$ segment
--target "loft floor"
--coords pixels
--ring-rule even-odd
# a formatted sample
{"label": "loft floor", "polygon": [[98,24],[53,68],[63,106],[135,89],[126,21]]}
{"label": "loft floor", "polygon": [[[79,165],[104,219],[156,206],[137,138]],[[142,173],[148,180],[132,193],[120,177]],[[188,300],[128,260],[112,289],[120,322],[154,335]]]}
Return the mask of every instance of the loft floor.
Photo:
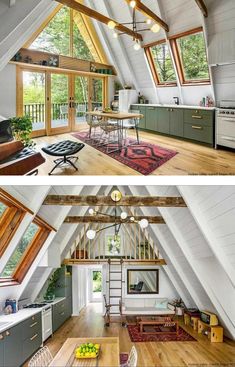
{"label": "loft floor", "polygon": [[[234,152],[223,150],[216,150],[212,148],[173,138],[141,131],[140,136],[141,140],[177,151],[178,154],[153,172],[152,175],[235,175],[235,157]],[[71,169],[59,170],[55,170],[55,175],[139,175],[141,174],[106,155],[87,145],[79,154],[78,167],[77,173]],[[79,141],[69,133],[66,134],[42,137],[34,139],[39,149],[46,145],[67,139]],[[53,157],[47,156],[43,153],[46,159],[46,163],[39,167],[39,175],[47,175],[53,167]],[[131,131],[129,135],[135,135]],[[84,125],[81,129],[84,129]]]}
{"label": "loft floor", "polygon": [[[190,327],[182,326],[197,339],[197,342],[161,342],[135,343],[138,353],[138,366],[145,367],[159,366],[169,367],[173,366],[175,367],[188,366],[192,367],[207,366],[235,366],[235,342],[227,340],[223,343],[212,344],[207,340],[205,336],[201,336],[196,333]],[[120,346],[120,353],[128,352],[131,348],[132,344],[129,337],[127,329],[117,323],[112,325],[108,328],[104,328],[104,321],[101,312],[101,308],[100,304],[93,303],[84,309],[79,317],[73,317],[62,326],[46,344],[50,349],[54,356],[62,346],[66,339],[70,337],[91,337],[114,336],[119,336]]]}

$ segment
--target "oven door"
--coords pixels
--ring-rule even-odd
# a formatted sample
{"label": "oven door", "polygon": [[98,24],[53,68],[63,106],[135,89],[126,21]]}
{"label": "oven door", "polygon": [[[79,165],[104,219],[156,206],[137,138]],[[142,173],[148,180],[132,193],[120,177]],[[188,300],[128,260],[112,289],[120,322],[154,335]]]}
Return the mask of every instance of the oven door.
{"label": "oven door", "polygon": [[43,309],[42,316],[42,328],[43,338],[43,342],[49,337],[52,335],[52,312],[51,307],[48,308],[44,310]]}
{"label": "oven door", "polygon": [[235,117],[222,117],[218,116],[217,119],[217,139],[216,143],[219,145],[226,146],[226,147],[235,148]]}

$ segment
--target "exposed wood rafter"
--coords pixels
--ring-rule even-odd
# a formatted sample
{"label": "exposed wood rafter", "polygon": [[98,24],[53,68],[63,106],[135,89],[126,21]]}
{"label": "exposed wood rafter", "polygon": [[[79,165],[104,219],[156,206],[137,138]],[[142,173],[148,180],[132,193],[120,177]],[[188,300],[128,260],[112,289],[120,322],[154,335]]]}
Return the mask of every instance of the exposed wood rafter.
{"label": "exposed wood rafter", "polygon": [[[115,217],[109,216],[99,215],[96,215],[92,216],[69,216],[65,218],[64,223],[68,223],[72,224],[77,223],[114,223],[115,221]],[[147,219],[149,223],[154,224],[165,224],[165,223],[164,219],[160,216],[155,216],[149,217],[143,216],[134,217],[137,222],[143,219]],[[132,217],[128,217],[125,221],[120,218],[116,218],[116,223],[118,224],[122,223],[133,224],[137,224],[129,219]]]}
{"label": "exposed wood rafter", "polygon": [[208,17],[208,11],[206,6],[204,2],[204,0],[195,0],[196,3],[201,10],[201,11],[204,16],[204,17]]}
{"label": "exposed wood rafter", "polygon": [[143,40],[142,35],[133,31],[127,27],[110,18],[105,16],[98,12],[84,5],[79,3],[74,0],[58,0],[56,1],[71,8],[81,13],[94,19],[107,25],[110,21],[112,21],[117,24],[116,25],[115,29],[128,35],[141,41]]}
{"label": "exposed wood rafter", "polygon": [[[87,196],[71,195],[48,195],[44,201],[43,205],[78,206],[110,206],[114,207],[115,205],[114,201],[112,200],[110,196],[95,196],[91,195]],[[150,207],[186,207],[186,203],[182,197],[175,197],[143,196],[124,196],[120,201],[115,204],[118,206],[134,206],[141,207],[145,206]]]}
{"label": "exposed wood rafter", "polygon": [[[162,28],[167,32],[169,32],[169,27],[167,23],[165,22],[150,9],[139,0],[136,0],[136,9],[149,18],[150,18],[156,22]],[[129,5],[130,1],[131,0],[125,0]]]}
{"label": "exposed wood rafter", "polygon": [[[123,262],[132,265],[140,264],[145,265],[157,265],[162,266],[167,265],[166,261],[163,259],[157,259],[147,260],[139,259],[141,260],[127,259],[123,258]],[[97,264],[108,263],[108,259],[65,259],[63,263],[63,264],[67,265],[82,264]],[[121,261],[118,259],[114,259],[111,261]]]}

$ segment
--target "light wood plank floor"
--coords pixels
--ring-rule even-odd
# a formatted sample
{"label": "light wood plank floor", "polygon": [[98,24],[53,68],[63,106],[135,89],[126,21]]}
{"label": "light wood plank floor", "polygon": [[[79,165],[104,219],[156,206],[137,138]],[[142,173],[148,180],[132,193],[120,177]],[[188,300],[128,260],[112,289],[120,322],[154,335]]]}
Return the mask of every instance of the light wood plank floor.
{"label": "light wood plank floor", "polygon": [[[231,341],[227,339],[224,343],[210,343],[205,336],[199,335],[193,331],[190,327],[182,326],[197,339],[197,342],[159,342],[135,343],[138,353],[138,366],[153,367],[160,366],[169,367],[173,366],[175,367],[188,366],[192,367],[207,366],[235,366],[235,342]],[[97,304],[91,304],[82,311],[80,317],[73,317],[68,321],[55,333],[53,337],[48,340],[47,344],[54,356],[61,347],[67,338],[72,337],[92,337],[115,336],[119,336],[120,342],[120,352],[128,352],[131,348],[132,344],[129,337],[127,329],[118,324],[111,324],[110,328],[105,328],[103,318],[100,312],[100,307],[97,307]]]}
{"label": "light wood plank floor", "polygon": [[[178,152],[178,154],[153,172],[153,175],[235,175],[235,153],[230,151],[222,150],[216,150],[212,148],[177,139],[140,131],[141,140],[162,146],[162,147],[174,150]],[[106,155],[87,145],[79,154],[79,159],[77,164],[78,168],[77,172],[71,169],[56,170],[55,175],[140,175],[139,173]],[[78,141],[78,140],[69,134],[57,135],[53,136],[36,138],[35,141],[39,149],[49,144],[68,139]],[[47,175],[53,167],[53,157],[44,155],[47,161],[39,169],[39,175]],[[131,131],[130,135],[134,134]]]}

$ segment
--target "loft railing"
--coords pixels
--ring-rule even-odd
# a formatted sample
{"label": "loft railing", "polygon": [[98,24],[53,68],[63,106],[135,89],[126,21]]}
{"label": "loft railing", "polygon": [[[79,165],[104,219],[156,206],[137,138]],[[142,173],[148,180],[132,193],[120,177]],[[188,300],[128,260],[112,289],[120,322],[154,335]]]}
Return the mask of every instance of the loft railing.
{"label": "loft railing", "polygon": [[[30,104],[24,104],[24,115],[29,115],[33,123],[41,122],[45,121],[45,104],[41,103],[34,103]],[[51,107],[51,119],[53,120],[57,120],[64,119],[68,117],[68,104],[64,103],[53,103]],[[75,105],[76,117],[83,117],[84,115],[88,110],[88,103],[84,102],[86,103],[75,103]],[[92,102],[92,109],[102,107],[102,102]]]}

